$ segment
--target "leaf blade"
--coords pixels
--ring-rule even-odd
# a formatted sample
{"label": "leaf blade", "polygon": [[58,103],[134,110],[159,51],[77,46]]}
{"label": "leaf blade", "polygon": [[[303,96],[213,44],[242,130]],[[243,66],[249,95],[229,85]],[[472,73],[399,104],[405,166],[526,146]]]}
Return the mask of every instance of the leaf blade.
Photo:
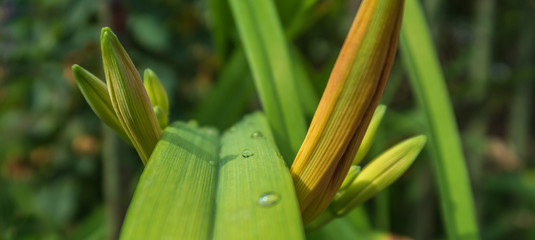
{"label": "leaf blade", "polygon": [[409,74],[409,78],[413,89],[416,93],[420,103],[425,112],[429,129],[429,143],[432,152],[441,201],[442,213],[448,237],[454,239],[479,239],[479,232],[476,219],[470,181],[466,167],[457,126],[442,72],[421,7],[416,0],[406,0],[406,9],[401,34],[400,44],[403,62]]}
{"label": "leaf blade", "polygon": [[215,195],[219,138],[216,131],[200,129],[189,124],[178,122],[167,127],[161,139],[158,143],[140,179],[126,217],[121,234],[121,239],[208,239],[212,225],[212,214]]}
{"label": "leaf blade", "polygon": [[223,135],[220,157],[220,167],[218,180],[217,205],[215,216],[214,239],[304,239],[303,228],[296,196],[288,169],[278,153],[266,119],[262,114],[257,113],[247,117]]}

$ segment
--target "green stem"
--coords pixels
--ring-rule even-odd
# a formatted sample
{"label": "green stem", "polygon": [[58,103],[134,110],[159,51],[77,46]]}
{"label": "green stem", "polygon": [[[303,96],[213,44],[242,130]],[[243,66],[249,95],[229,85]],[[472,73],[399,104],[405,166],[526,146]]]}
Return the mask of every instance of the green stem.
{"label": "green stem", "polygon": [[117,140],[115,134],[112,129],[103,125],[102,130],[103,134],[102,145],[103,146],[102,153],[103,188],[104,189],[104,193],[108,234],[109,239],[118,239],[125,210],[122,206],[121,201],[121,197],[122,193],[120,183],[119,164],[119,160],[117,152]]}
{"label": "green stem", "polygon": [[388,232],[390,228],[389,218],[389,191],[388,189],[384,189],[384,190],[374,197],[375,205],[375,225],[377,229],[386,232]]}
{"label": "green stem", "polygon": [[[517,66],[521,71],[516,80],[516,87],[510,107],[510,112],[508,130],[508,137],[509,143],[515,151],[520,159],[524,159],[528,157],[529,151],[530,126],[531,112],[527,110],[532,108],[532,97],[534,89],[533,81],[529,80],[533,78],[533,73],[523,73],[524,69],[530,69],[533,65],[530,66],[525,63],[533,63],[534,49],[533,43],[535,40],[535,20],[532,12],[529,10],[525,14],[524,27],[520,28],[522,29],[517,51]],[[527,5],[525,9],[530,9]]]}

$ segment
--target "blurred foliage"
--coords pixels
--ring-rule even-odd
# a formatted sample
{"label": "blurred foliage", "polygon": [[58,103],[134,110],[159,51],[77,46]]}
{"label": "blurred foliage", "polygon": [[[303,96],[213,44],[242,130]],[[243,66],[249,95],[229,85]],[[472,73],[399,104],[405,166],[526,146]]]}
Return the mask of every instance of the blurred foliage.
{"label": "blurred foliage", "polygon": [[[202,124],[225,129],[245,113],[260,108],[251,78],[226,1],[210,0],[180,0],[124,1],[116,0],[42,1],[2,0],[0,8],[0,239],[108,239],[114,237],[119,228],[142,167],[134,151],[108,131],[93,113],[76,88],[71,71],[72,64],[77,63],[103,79],[99,42],[100,27],[110,26],[122,41],[140,72],[149,66],[157,73],[168,91],[171,102],[171,120],[196,118]],[[424,3],[461,131],[465,150],[474,182],[475,199],[483,239],[535,239],[535,144],[533,130],[535,63],[534,29],[535,4],[531,1],[495,1],[490,23],[476,18],[481,0],[461,1],[428,0]],[[312,0],[302,2],[277,0],[276,4],[288,38],[293,40],[296,55],[319,97],[360,1]],[[436,189],[428,155],[424,153],[401,179],[389,189],[385,197],[388,201],[371,201],[364,205],[374,223],[386,221],[380,206],[387,207],[386,226],[382,224],[381,230],[420,239],[444,238]],[[373,157],[394,143],[421,131],[426,122],[416,104],[403,67],[396,63],[382,101],[389,106],[369,156]],[[488,68],[483,81],[484,95],[476,98],[470,72],[473,58],[475,33],[481,24],[490,24],[488,51]],[[472,164],[472,153],[477,145],[482,147],[482,164]],[[482,118],[486,126],[483,131],[472,131],[475,120]],[[118,160],[113,172],[106,169],[110,156]],[[218,11],[214,12],[212,7],[219,4]]]}

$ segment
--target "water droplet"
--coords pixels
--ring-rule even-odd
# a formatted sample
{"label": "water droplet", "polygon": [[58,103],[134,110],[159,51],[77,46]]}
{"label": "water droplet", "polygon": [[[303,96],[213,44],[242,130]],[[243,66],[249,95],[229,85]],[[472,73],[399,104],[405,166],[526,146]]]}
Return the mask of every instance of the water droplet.
{"label": "water droplet", "polygon": [[251,134],[251,138],[262,138],[263,136],[263,135],[260,131],[256,131]]}
{"label": "water droplet", "polygon": [[210,160],[209,163],[211,165],[215,165],[216,163],[216,161],[212,160]]}
{"label": "water droplet", "polygon": [[270,207],[275,205],[279,202],[281,198],[280,195],[274,192],[268,192],[263,194],[262,194],[258,200],[258,205],[262,207]]}
{"label": "water droplet", "polygon": [[254,155],[253,151],[252,153],[249,149],[244,149],[242,152],[242,157],[247,158],[252,157]]}

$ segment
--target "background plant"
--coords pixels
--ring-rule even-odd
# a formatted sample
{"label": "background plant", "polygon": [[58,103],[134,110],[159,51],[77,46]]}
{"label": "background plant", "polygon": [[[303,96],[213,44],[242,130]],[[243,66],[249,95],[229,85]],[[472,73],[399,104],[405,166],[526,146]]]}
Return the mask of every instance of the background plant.
{"label": "background plant", "polygon": [[[236,50],[236,35],[229,11],[211,12],[208,2],[136,2],[129,5],[119,2],[94,1],[56,2],[29,4],[22,1],[3,1],[1,7],[5,11],[1,41],[2,97],[0,124],[2,131],[0,150],[2,165],[2,213],[0,227],[6,236],[16,238],[35,235],[61,238],[114,233],[119,226],[126,206],[141,166],[133,152],[99,123],[74,87],[70,66],[74,63],[82,64],[100,77],[97,33],[102,25],[111,25],[118,35],[125,37],[127,47],[141,70],[150,66],[161,77],[173,102],[172,119],[197,118],[199,122],[225,128],[236,122],[243,113],[259,107],[250,81],[222,84],[221,78],[251,79],[242,54]],[[466,146],[482,146],[483,164],[468,170],[481,172],[474,187],[482,234],[484,239],[517,238],[532,238],[533,232],[531,168],[533,136],[530,132],[533,67],[532,28],[533,7],[526,2],[499,3],[490,14],[495,21],[491,25],[488,66],[482,103],[475,100],[468,71],[472,58],[476,25],[475,17],[480,8],[473,2],[459,1],[426,1],[424,7],[461,131],[461,138]],[[301,6],[276,0],[278,11],[288,36],[295,44],[296,61],[304,62],[303,74],[311,79],[313,93],[321,93],[336,54],[358,3],[337,1],[307,2]],[[419,238],[434,238],[446,235],[440,217],[429,157],[424,154],[406,176],[386,193],[365,205],[374,228]],[[425,120],[412,95],[403,66],[397,64],[383,99],[390,106],[369,156],[374,156],[394,143],[420,130]],[[483,114],[488,126],[482,133],[467,131],[471,122]],[[233,97],[228,99],[237,108],[205,103],[211,101],[219,104],[218,95]],[[473,147],[465,147],[469,164]],[[234,93],[230,95],[210,92],[217,89]],[[337,229],[347,229],[347,222],[336,225]],[[295,21],[294,16],[305,16]]]}

